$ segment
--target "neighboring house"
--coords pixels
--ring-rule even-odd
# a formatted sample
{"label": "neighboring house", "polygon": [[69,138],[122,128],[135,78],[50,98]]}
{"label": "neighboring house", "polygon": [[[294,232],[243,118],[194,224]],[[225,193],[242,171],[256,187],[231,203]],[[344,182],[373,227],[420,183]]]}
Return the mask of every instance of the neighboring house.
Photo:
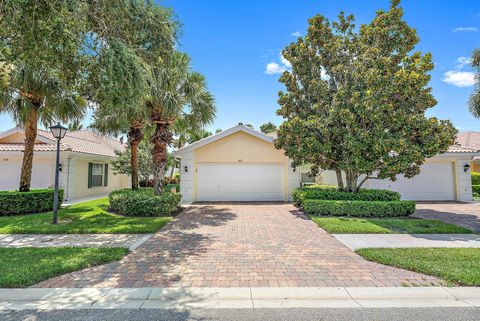
{"label": "neighboring house", "polygon": [[[480,150],[480,132],[471,131],[468,131],[464,132],[460,132],[457,136],[457,141],[456,139],[457,144],[465,148],[469,148],[477,150]],[[480,172],[480,156],[475,156],[472,161],[471,166],[471,170],[475,172]]]}
{"label": "neighboring house", "polygon": [[[185,203],[200,201],[290,201],[293,189],[299,187],[302,181],[311,181],[308,177],[308,167],[292,168],[290,161],[281,150],[277,150],[273,144],[274,135],[267,135],[242,125],[238,125],[176,150],[175,155],[181,159],[181,194]],[[464,166],[469,164],[474,156],[480,155],[475,150],[454,145],[446,152],[430,159],[422,166],[420,174],[411,179],[400,177],[394,182],[387,180],[369,180],[364,187],[369,188],[385,188],[400,192],[403,199],[457,201],[472,201],[471,183],[469,170]],[[336,185],[335,174],[331,171],[323,171],[314,180],[323,184]]]}
{"label": "neighboring house", "polygon": [[[80,130],[78,131],[69,131],[61,141],[60,165],[61,170],[59,180],[59,185],[64,191],[64,199],[69,201],[82,198],[108,194],[111,191],[129,186],[129,177],[125,175],[114,175],[109,162],[116,158],[115,150],[124,150],[125,146],[119,141],[109,137],[97,134],[88,130]],[[0,134],[0,190],[18,190],[24,147],[24,131],[20,128],[14,128]],[[42,188],[51,188],[54,184],[56,141],[49,131],[38,130],[34,153],[31,185],[31,189]]]}

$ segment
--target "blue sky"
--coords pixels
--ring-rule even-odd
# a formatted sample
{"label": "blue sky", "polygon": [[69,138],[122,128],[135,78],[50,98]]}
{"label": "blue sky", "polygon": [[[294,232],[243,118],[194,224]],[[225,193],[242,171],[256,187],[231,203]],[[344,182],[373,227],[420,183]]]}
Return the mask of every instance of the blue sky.
{"label": "blue sky", "polygon": [[[267,64],[271,72],[285,68],[278,53],[294,39],[296,34],[305,34],[307,19],[319,13],[333,20],[340,10],[356,15],[357,24],[369,22],[375,16],[375,10],[388,7],[390,1],[368,0],[277,0],[273,1],[247,0],[164,0],[157,3],[173,8],[183,25],[180,48],[192,57],[194,69],[206,75],[211,92],[215,95],[218,110],[216,120],[210,129],[231,127],[239,122],[250,123],[257,127],[268,120],[278,124],[282,121],[275,113],[277,109],[277,92],[282,89],[278,73],[267,74]],[[420,39],[418,50],[432,53],[435,64],[431,82],[438,105],[427,113],[445,119],[450,119],[459,130],[480,130],[480,119],[476,119],[468,113],[467,101],[472,90],[473,75],[465,57],[470,57],[473,49],[480,46],[480,1],[471,0],[455,1],[421,0],[403,0],[402,4],[407,22],[417,29]],[[5,130],[14,125],[7,115],[0,115],[0,130]]]}

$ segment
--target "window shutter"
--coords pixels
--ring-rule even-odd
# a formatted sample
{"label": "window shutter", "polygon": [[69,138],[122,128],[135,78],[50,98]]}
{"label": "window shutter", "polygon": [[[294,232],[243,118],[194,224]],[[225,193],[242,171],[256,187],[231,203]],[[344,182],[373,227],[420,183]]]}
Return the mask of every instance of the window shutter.
{"label": "window shutter", "polygon": [[108,186],[108,165],[107,162],[104,166],[104,186]]}
{"label": "window shutter", "polygon": [[92,188],[92,175],[93,167],[93,163],[88,163],[88,188]]}

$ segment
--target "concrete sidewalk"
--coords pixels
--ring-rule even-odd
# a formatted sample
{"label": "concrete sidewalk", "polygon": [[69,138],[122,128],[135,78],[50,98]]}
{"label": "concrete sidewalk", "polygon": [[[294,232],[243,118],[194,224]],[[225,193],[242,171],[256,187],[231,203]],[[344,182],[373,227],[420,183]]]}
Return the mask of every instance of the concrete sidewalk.
{"label": "concrete sidewalk", "polygon": [[414,307],[480,307],[480,288],[448,287],[381,288],[361,287],[313,288],[263,288],[248,287],[244,288],[126,288],[108,289],[104,288],[66,289],[0,289],[0,310],[16,310],[33,309],[37,310],[64,309],[181,309],[204,308],[212,309],[227,308],[361,308]]}
{"label": "concrete sidewalk", "polygon": [[423,247],[430,248],[434,247],[451,248],[480,248],[480,235],[472,234],[333,234],[331,235],[351,249],[354,250],[361,248],[406,248]]}
{"label": "concrete sidewalk", "polygon": [[149,239],[154,234],[0,234],[0,248],[42,247],[125,247],[133,250],[137,248]]}

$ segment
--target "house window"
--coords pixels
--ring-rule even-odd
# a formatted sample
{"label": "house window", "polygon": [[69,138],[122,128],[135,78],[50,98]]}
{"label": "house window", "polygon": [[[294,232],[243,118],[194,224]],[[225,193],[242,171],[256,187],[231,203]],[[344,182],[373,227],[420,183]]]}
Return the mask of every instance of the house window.
{"label": "house window", "polygon": [[92,173],[92,187],[104,186],[103,185],[103,164],[99,164],[95,163],[93,164]]}
{"label": "house window", "polygon": [[108,164],[98,163],[89,163],[88,166],[88,188],[97,187],[107,186],[108,184]]}

